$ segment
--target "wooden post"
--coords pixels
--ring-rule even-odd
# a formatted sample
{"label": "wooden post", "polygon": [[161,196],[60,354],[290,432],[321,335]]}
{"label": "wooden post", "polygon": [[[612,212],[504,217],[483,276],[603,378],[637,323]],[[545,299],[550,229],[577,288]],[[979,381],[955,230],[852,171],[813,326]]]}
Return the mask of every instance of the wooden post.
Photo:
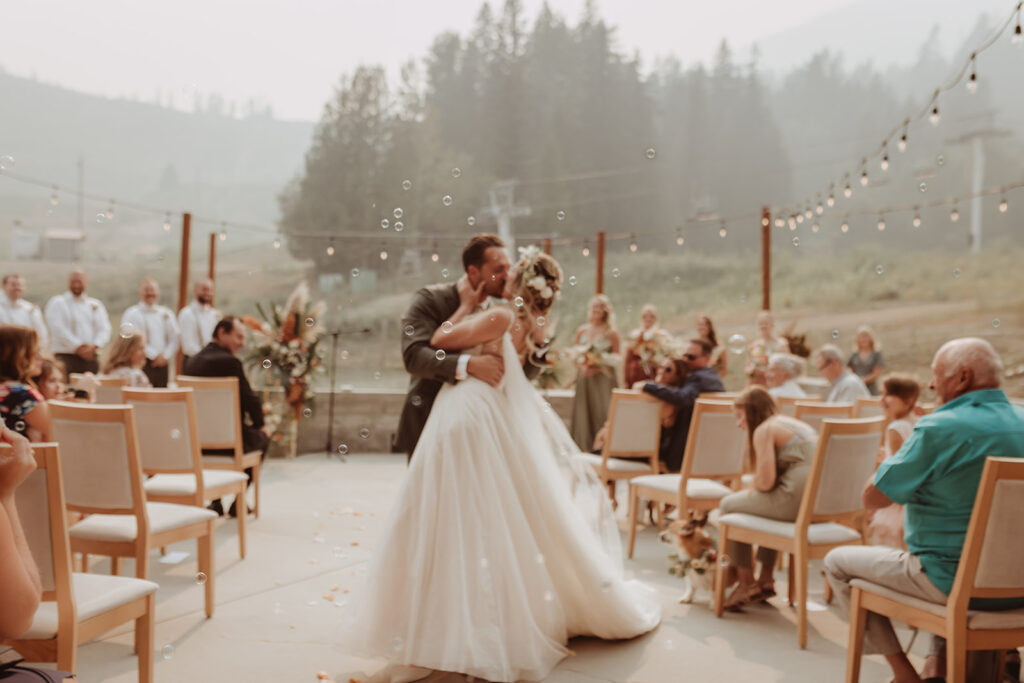
{"label": "wooden post", "polygon": [[548,237],[549,238],[544,238],[543,243],[543,250],[545,254],[550,255],[552,250],[552,238]]}
{"label": "wooden post", "polygon": [[767,311],[771,309],[771,211],[769,206],[763,206],[761,220],[762,262],[762,310]]}
{"label": "wooden post", "polygon": [[[190,246],[191,214],[186,212],[182,217],[182,236],[180,257],[178,303],[178,310],[185,307],[187,303],[189,271],[189,263],[190,257],[189,250]],[[183,374],[183,354],[179,346],[177,357],[177,374]]]}
{"label": "wooden post", "polygon": [[[209,235],[209,246],[208,269],[208,278],[211,282],[215,282],[216,247],[216,243],[218,235],[212,231]],[[211,306],[214,302],[211,298]]]}
{"label": "wooden post", "polygon": [[596,251],[596,267],[595,290],[595,294],[602,294],[604,286],[604,271],[605,249],[605,232],[600,230],[597,234]]}

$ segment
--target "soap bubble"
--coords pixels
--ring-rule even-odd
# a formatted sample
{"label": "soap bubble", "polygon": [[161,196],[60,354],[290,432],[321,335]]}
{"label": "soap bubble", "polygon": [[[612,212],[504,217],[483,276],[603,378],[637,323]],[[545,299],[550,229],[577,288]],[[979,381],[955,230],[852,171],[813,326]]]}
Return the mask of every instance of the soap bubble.
{"label": "soap bubble", "polygon": [[401,636],[396,636],[392,641],[391,645],[392,645],[393,650],[397,651],[401,649],[405,640]]}
{"label": "soap bubble", "polygon": [[513,301],[514,306],[518,308],[521,308],[524,304],[524,300],[521,296],[517,296]]}
{"label": "soap bubble", "polygon": [[413,336],[415,333],[415,329],[413,325],[407,324],[404,328],[404,334],[409,337]]}
{"label": "soap bubble", "polygon": [[182,433],[180,429],[175,428],[170,430],[170,438],[174,440],[181,439]]}
{"label": "soap bubble", "polygon": [[742,334],[736,333],[728,338],[727,344],[730,351],[735,354],[742,354],[746,349],[748,341]]}
{"label": "soap bubble", "polygon": [[15,165],[16,161],[14,157],[10,155],[4,155],[0,157],[0,170],[5,170],[13,168]]}
{"label": "soap bubble", "polygon": [[656,155],[656,150],[652,147],[648,147],[645,152],[645,155],[647,159],[654,159]]}
{"label": "soap bubble", "polygon": [[418,395],[413,395],[410,400],[411,404],[416,407],[422,406],[422,398]]}
{"label": "soap bubble", "polygon": [[97,213],[95,219],[96,223],[101,224],[106,222],[107,221],[107,217],[106,213]]}
{"label": "soap bubble", "polygon": [[130,339],[135,332],[135,326],[130,322],[123,322],[120,326],[120,336],[124,339]]}
{"label": "soap bubble", "polygon": [[798,236],[794,236],[792,239],[792,243],[794,247],[799,247],[800,243],[800,240]]}
{"label": "soap bubble", "polygon": [[385,218],[381,220],[380,224],[382,229],[386,229],[390,226],[390,222],[389,219]]}
{"label": "soap bubble", "polygon": [[443,333],[447,334],[451,333],[454,327],[453,323],[447,320],[442,323],[441,328]]}
{"label": "soap bubble", "polygon": [[442,198],[442,204],[447,207],[452,205],[453,201],[452,197],[449,195],[444,195]]}
{"label": "soap bubble", "polygon": [[412,188],[412,183],[410,180],[406,179],[407,180],[403,180],[402,185],[403,190],[409,191],[408,190]]}
{"label": "soap bubble", "polygon": [[543,316],[538,316],[536,320],[536,323],[538,327],[544,327],[546,324],[546,318]]}
{"label": "soap bubble", "polygon": [[380,370],[376,370],[373,375],[375,380],[379,380],[382,376],[382,372]]}
{"label": "soap bubble", "polygon": [[435,356],[438,361],[442,361],[445,360],[446,356],[446,352],[442,349],[438,349],[435,354]]}
{"label": "soap bubble", "polygon": [[173,645],[167,644],[162,647],[161,653],[163,660],[169,660],[173,657],[175,649]]}
{"label": "soap bubble", "polygon": [[308,408],[304,408],[302,413],[304,418],[309,418],[311,417],[313,413],[312,409]]}
{"label": "soap bubble", "polygon": [[997,317],[991,321],[991,325],[994,329],[998,329],[1000,326],[1000,321]]}
{"label": "soap bubble", "polygon": [[559,210],[556,214],[556,218],[560,221],[564,221],[566,216],[566,215],[565,211]]}
{"label": "soap bubble", "polygon": [[400,219],[404,216],[404,212],[402,208],[395,208],[393,212],[394,218],[396,219]]}
{"label": "soap bubble", "polygon": [[958,280],[961,274],[961,270],[958,268],[953,268],[952,273],[953,278]]}
{"label": "soap bubble", "polygon": [[618,278],[620,276],[621,272],[618,268],[613,268],[611,272],[611,273],[614,278]]}
{"label": "soap bubble", "polygon": [[945,158],[943,154],[939,154],[936,159],[936,162],[938,166],[943,166],[945,163]]}
{"label": "soap bubble", "polygon": [[198,572],[195,577],[195,584],[202,585],[206,583],[208,578],[204,572]]}
{"label": "soap bubble", "polygon": [[840,336],[840,331],[837,329],[833,329],[831,332],[831,336],[833,340],[837,340]]}
{"label": "soap bubble", "polygon": [[576,286],[577,282],[577,280],[576,276],[572,275],[568,277],[568,282],[570,286]]}
{"label": "soap bubble", "polygon": [[272,362],[269,358],[265,358],[262,362],[261,366],[265,369],[270,369],[272,366]]}
{"label": "soap bubble", "polygon": [[14,423],[14,431],[21,433],[25,432],[27,426],[25,422],[21,420],[19,420]]}
{"label": "soap bubble", "polygon": [[351,271],[351,278],[355,278],[359,276],[360,272],[358,268],[353,268]]}
{"label": "soap bubble", "polygon": [[393,229],[397,232],[402,232],[404,229],[404,223],[401,221],[396,221],[393,226]]}
{"label": "soap bubble", "polygon": [[340,455],[344,455],[348,454],[349,450],[349,448],[347,444],[341,443],[337,448],[337,450]]}
{"label": "soap bubble", "polygon": [[441,270],[441,275],[443,279],[447,279],[449,276],[449,271],[446,267]]}
{"label": "soap bubble", "polygon": [[461,176],[462,172],[460,168],[456,167],[451,170],[451,174],[453,178],[458,178]]}
{"label": "soap bubble", "polygon": [[884,267],[882,264],[878,264],[875,268],[876,275],[880,276],[884,275]]}
{"label": "soap bubble", "polygon": [[925,181],[921,181],[918,187],[919,191],[922,193],[926,192],[928,187],[926,182]]}
{"label": "soap bubble", "polygon": [[360,428],[359,434],[360,438],[365,439],[363,440],[368,439],[371,433],[369,429],[365,427],[361,429]]}
{"label": "soap bubble", "polygon": [[471,215],[467,217],[467,224],[470,226],[474,226],[476,222],[476,220],[474,216]]}

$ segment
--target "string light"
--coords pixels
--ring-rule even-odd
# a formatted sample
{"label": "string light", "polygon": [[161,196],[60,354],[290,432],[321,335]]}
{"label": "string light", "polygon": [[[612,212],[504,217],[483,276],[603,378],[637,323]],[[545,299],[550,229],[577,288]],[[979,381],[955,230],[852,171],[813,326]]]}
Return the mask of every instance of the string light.
{"label": "string light", "polygon": [[1024,44],[1024,34],[1022,34],[1022,29],[1020,21],[1020,7],[1018,7],[1016,24],[1012,35],[1011,42],[1015,47]]}
{"label": "string light", "polygon": [[681,231],[677,231],[676,237],[675,241],[678,246],[683,246],[685,241]]}
{"label": "string light", "polygon": [[912,220],[912,224],[914,228],[919,228],[921,225],[921,218],[918,212],[917,206],[915,207],[915,214]]}
{"label": "string light", "polygon": [[901,153],[905,152],[907,148],[907,142],[908,128],[910,122],[908,118],[904,123],[903,131],[897,145],[898,151]]}
{"label": "string light", "polygon": [[953,222],[957,222],[959,218],[959,212],[955,204],[951,211],[950,216],[950,220]]}
{"label": "string light", "polygon": [[53,187],[53,191],[50,198],[50,202],[51,206],[56,206],[59,202],[59,198],[57,192],[58,188],[55,184]]}
{"label": "string light", "polygon": [[387,260],[389,255],[386,246],[386,244],[383,244],[379,256],[382,261],[386,261]]}
{"label": "string light", "polygon": [[332,240],[328,245],[326,249],[326,254],[329,256],[333,256],[335,252],[335,248]]}
{"label": "string light", "polygon": [[817,214],[817,215],[821,216],[824,212],[824,207],[822,203],[818,201],[818,203],[815,210]]}
{"label": "string light", "polygon": [[795,231],[797,226],[796,216],[791,215],[788,221],[790,231]]}
{"label": "string light", "polygon": [[976,53],[972,53],[970,59],[971,70],[966,85],[967,91],[972,94],[976,92],[978,86],[976,70]]}
{"label": "string light", "polygon": [[884,217],[885,216],[879,216],[878,222],[877,223],[877,227],[879,231],[884,231],[886,227],[886,223]]}
{"label": "string light", "polygon": [[938,126],[940,121],[940,112],[937,103],[933,105],[929,118],[931,125],[934,127]]}
{"label": "string light", "polygon": [[584,241],[584,244],[582,250],[582,255],[585,257],[589,257],[590,253],[590,249],[588,241]]}
{"label": "string light", "polygon": [[281,241],[278,237],[278,239],[274,239],[273,244],[273,248],[275,249],[279,249],[281,245]]}
{"label": "string light", "polygon": [[721,238],[725,238],[727,234],[727,231],[725,222],[724,219],[721,223],[721,228],[720,226],[719,234]]}
{"label": "string light", "polygon": [[834,194],[830,192],[826,201],[827,206],[830,208],[834,207],[835,203],[835,199]]}
{"label": "string light", "polygon": [[807,220],[808,219],[812,218],[813,214],[813,211],[809,206],[805,209],[804,216]]}
{"label": "string light", "polygon": [[862,172],[860,178],[860,184],[866,187],[869,182],[868,174],[865,168]]}
{"label": "string light", "polygon": [[812,226],[812,232],[816,233],[819,232],[820,228],[819,224],[816,221]]}
{"label": "string light", "polygon": [[796,221],[798,224],[802,224],[804,220],[804,216],[801,212],[801,214],[796,214]]}
{"label": "string light", "polygon": [[848,199],[852,197],[853,192],[851,187],[849,183],[848,182],[845,186],[844,191],[844,196]]}
{"label": "string light", "polygon": [[1002,213],[1006,213],[1008,209],[1008,203],[1006,198],[1002,197],[999,204],[999,211]]}
{"label": "string light", "polygon": [[638,245],[636,241],[635,235],[632,235],[630,239],[631,239],[629,246],[630,252],[636,253],[638,249]]}
{"label": "string light", "polygon": [[849,229],[849,225],[847,221],[844,220],[840,226],[841,232],[846,233],[847,233]]}
{"label": "string light", "polygon": [[431,261],[435,263],[439,261],[440,255],[439,257],[438,245],[436,241],[435,241],[433,249],[431,256]]}
{"label": "string light", "polygon": [[762,227],[768,227],[770,222],[768,217],[767,216],[763,216],[761,220],[761,223]]}
{"label": "string light", "polygon": [[775,220],[775,225],[777,228],[781,228],[785,226],[786,220],[780,216],[777,216]]}
{"label": "string light", "polygon": [[880,169],[884,172],[888,170],[889,166],[889,157],[887,152],[888,151],[884,152],[880,162]]}
{"label": "string light", "polygon": [[219,235],[220,242],[221,241],[225,241],[227,238],[226,226],[226,222],[222,222],[222,229]]}
{"label": "string light", "polygon": [[162,226],[164,231],[168,233],[171,229],[171,215],[169,212],[166,216]]}

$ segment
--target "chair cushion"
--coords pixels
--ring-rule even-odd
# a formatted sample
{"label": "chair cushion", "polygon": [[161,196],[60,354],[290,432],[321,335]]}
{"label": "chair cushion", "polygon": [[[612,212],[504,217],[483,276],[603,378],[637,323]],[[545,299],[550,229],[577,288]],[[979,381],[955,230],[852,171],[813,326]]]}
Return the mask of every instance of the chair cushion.
{"label": "chair cushion", "polygon": [[[136,539],[137,529],[135,516],[127,514],[122,515],[94,514],[73,525],[69,531],[69,536],[74,539],[120,542],[130,542]],[[216,513],[196,506],[152,502],[145,504],[150,526],[150,533],[154,534],[190,525],[218,517]]]}
{"label": "chair cushion", "polygon": [[[170,496],[188,496],[194,494],[196,487],[195,476],[191,474],[158,474],[147,480],[144,485],[145,490],[148,494]],[[215,488],[233,483],[247,481],[247,477],[244,473],[232,470],[203,470],[203,482],[205,488]]]}
{"label": "chair cushion", "polygon": [[[687,497],[695,499],[719,499],[734,492],[732,489],[715,480],[699,478],[689,478],[687,482]],[[677,474],[665,474],[663,475],[648,475],[634,478],[630,480],[631,485],[670,493],[678,491],[681,475]]]}
{"label": "chair cushion", "polygon": [[[719,525],[725,524],[791,539],[795,537],[795,523],[770,519],[746,513],[731,513],[720,516]],[[846,526],[835,523],[815,523],[808,526],[808,540],[811,545],[828,545],[855,542],[861,538],[858,532]]]}
{"label": "chair cushion", "polygon": [[[649,462],[644,460],[634,460],[614,458],[607,459],[607,468],[609,471],[622,472],[650,472],[651,468]],[[602,456],[593,454],[583,453],[581,456],[583,460],[598,469],[602,464]]]}
{"label": "chair cushion", "polygon": [[[127,577],[92,574],[72,573],[72,583],[78,619],[81,622],[128,603],[140,597],[156,592],[159,586],[151,581]],[[57,636],[58,624],[57,602],[50,601],[40,603],[29,631],[22,635],[20,639],[49,639]]]}
{"label": "chair cushion", "polygon": [[[998,611],[967,610],[967,628],[972,630],[1005,629],[1017,629],[1024,628],[1024,608]],[[945,604],[932,603],[912,596],[905,595],[886,587],[861,579],[852,579],[851,585],[880,596],[940,617],[945,618],[947,613],[947,608]]]}

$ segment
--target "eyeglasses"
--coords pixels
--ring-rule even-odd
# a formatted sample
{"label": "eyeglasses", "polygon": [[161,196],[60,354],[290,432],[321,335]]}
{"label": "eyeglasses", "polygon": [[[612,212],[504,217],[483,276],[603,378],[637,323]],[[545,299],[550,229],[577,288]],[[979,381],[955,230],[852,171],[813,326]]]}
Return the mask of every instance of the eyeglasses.
{"label": "eyeglasses", "polygon": [[663,366],[659,369],[664,373],[669,374],[673,372],[674,372],[674,366],[672,365],[665,365],[667,366]]}
{"label": "eyeglasses", "polygon": [[693,361],[698,359],[698,358],[697,354],[687,353],[682,356],[685,360],[689,361]]}

